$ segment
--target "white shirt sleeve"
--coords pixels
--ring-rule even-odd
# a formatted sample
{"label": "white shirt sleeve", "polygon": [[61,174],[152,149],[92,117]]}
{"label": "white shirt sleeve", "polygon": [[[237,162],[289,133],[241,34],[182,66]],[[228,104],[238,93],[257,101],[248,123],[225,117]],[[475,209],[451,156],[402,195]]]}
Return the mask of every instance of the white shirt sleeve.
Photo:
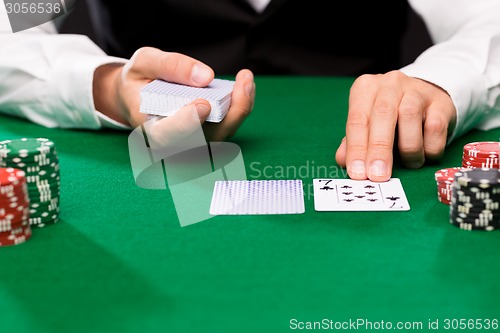
{"label": "white shirt sleeve", "polygon": [[[58,34],[53,23],[50,22],[19,33],[0,32],[0,112],[28,119],[33,122],[49,127],[95,129],[107,127],[127,129],[128,127],[113,120],[100,113],[95,109],[92,91],[92,82],[95,69],[104,64],[115,63],[125,63],[125,59],[109,57],[87,37],[82,35]],[[0,16],[1,26],[5,27],[5,17]]]}
{"label": "white shirt sleeve", "polygon": [[500,0],[409,0],[411,5],[424,21],[435,44],[419,56],[414,63],[401,69],[405,74],[431,82],[441,87],[450,95],[457,110],[457,122],[453,132],[448,142],[474,128],[486,130],[500,126]]}

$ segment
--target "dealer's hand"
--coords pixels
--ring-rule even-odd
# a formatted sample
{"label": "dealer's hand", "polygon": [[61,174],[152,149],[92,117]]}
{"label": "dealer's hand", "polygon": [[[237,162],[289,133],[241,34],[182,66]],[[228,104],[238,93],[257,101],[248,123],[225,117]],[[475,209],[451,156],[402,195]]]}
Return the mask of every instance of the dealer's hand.
{"label": "dealer's hand", "polygon": [[[456,111],[450,96],[441,88],[428,82],[407,76],[399,71],[393,71],[385,74],[375,75],[363,75],[356,79],[350,90],[348,117],[346,127],[346,135],[336,152],[336,160],[339,165],[346,168],[351,179],[369,179],[373,181],[386,181],[391,177],[393,162],[393,151],[396,142],[404,165],[409,168],[417,168],[422,167],[426,159],[439,159],[444,152],[449,132],[453,129],[456,117]],[[394,140],[397,132],[397,142]]]}
{"label": "dealer's hand", "polygon": [[[117,64],[110,64],[101,66],[95,71],[93,86],[94,102],[97,110],[119,122],[132,127],[140,126],[146,119],[146,115],[139,111],[140,103],[140,90],[148,83],[155,79],[159,79],[197,87],[207,86],[214,78],[214,71],[207,65],[197,60],[182,54],[162,51],[155,48],[145,47],[136,51],[129,61],[125,65]],[[248,69],[243,69],[237,74],[232,96],[231,106],[224,120],[218,124],[203,124],[211,111],[208,101],[199,99],[179,110],[175,116],[164,118],[156,122],[149,133],[157,143],[168,144],[173,140],[181,140],[183,136],[188,135],[202,123],[207,139],[211,141],[224,140],[233,135],[252,110],[255,97],[255,86],[253,74]],[[197,118],[197,122],[192,122],[193,116]]]}

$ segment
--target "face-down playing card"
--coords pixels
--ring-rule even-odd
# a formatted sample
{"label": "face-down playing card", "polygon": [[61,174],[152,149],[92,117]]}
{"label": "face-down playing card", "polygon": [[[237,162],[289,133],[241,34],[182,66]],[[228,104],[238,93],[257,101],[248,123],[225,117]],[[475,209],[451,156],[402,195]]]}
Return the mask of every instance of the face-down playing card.
{"label": "face-down playing card", "polygon": [[227,181],[216,181],[215,184],[210,210],[210,215],[256,215],[279,214],[301,214],[305,212],[303,186],[301,180],[229,180]]}
{"label": "face-down playing card", "polygon": [[392,178],[386,182],[374,182],[367,180],[335,179],[313,179],[314,193],[314,205],[316,211],[405,211],[410,209],[409,204],[400,180],[396,178]]}

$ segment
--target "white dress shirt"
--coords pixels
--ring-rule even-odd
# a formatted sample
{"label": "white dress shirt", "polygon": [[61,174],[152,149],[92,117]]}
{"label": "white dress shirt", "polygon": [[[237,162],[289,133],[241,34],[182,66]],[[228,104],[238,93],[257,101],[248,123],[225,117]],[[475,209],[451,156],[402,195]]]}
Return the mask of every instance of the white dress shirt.
{"label": "white dress shirt", "polygon": [[[112,120],[95,110],[92,92],[93,73],[98,66],[110,63],[123,63],[127,60],[108,56],[86,36],[62,34],[58,35],[53,21],[22,32],[12,34],[5,8],[0,3],[0,112],[22,117],[47,127],[98,129],[104,127],[129,128]],[[419,56],[415,62],[401,69],[405,74],[434,83],[448,92],[457,110],[457,122],[451,140],[473,128],[488,129],[500,126],[500,0],[409,0],[412,6],[423,18],[435,44]],[[270,0],[248,0],[257,12],[263,12]]]}
{"label": "white dress shirt", "polygon": [[270,2],[272,0],[247,0],[248,3],[253,7],[256,12],[261,13],[263,12]]}
{"label": "white dress shirt", "polygon": [[401,69],[405,74],[431,82],[447,91],[451,97],[457,110],[457,123],[449,142],[458,136],[473,128],[477,128],[485,130],[500,127],[500,1],[496,0],[409,0],[410,3],[416,12],[420,14],[424,20],[435,45],[424,52],[411,64]]}

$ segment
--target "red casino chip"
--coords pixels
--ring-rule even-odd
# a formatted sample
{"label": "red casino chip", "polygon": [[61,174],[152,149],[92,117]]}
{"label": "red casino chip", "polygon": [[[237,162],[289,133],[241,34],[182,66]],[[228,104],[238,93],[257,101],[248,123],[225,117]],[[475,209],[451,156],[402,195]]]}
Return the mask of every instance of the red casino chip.
{"label": "red casino chip", "polygon": [[498,161],[494,161],[494,159],[484,160],[485,161],[473,160],[474,161],[462,159],[462,167],[475,168],[494,168],[499,169],[500,165]]}
{"label": "red casino chip", "polygon": [[8,219],[4,220],[0,220],[0,233],[10,232],[13,230],[20,228],[24,228],[31,227],[29,219],[29,215],[25,215],[25,217],[20,219],[12,220]]}
{"label": "red casino chip", "polygon": [[452,185],[454,181],[454,176],[456,172],[461,171],[470,170],[471,167],[451,167],[449,168],[444,168],[439,170],[435,172],[435,179],[437,184],[437,188],[438,200],[442,203],[449,205],[451,200],[452,192]]}
{"label": "red casino chip", "polygon": [[28,213],[29,215],[29,206],[21,206],[21,205],[17,207],[12,209],[0,209],[0,221],[11,219],[12,220],[18,220],[23,219]]}
{"label": "red casino chip", "polygon": [[463,149],[463,156],[465,157],[494,158],[498,158],[500,155],[500,142],[492,141],[485,141],[483,142],[474,142],[466,144]]}
{"label": "red casino chip", "polygon": [[465,158],[465,156],[462,160],[462,163],[464,163],[476,165],[483,165],[481,164],[490,165],[499,165],[499,161],[500,162],[498,158],[488,158],[484,159],[478,158]]}
{"label": "red casino chip", "polygon": [[440,196],[439,195],[438,200],[443,203],[448,204],[451,202],[451,197]]}
{"label": "red casino chip", "polygon": [[19,184],[26,183],[25,172],[16,168],[12,168],[8,167],[10,168],[0,168],[0,186],[8,185],[12,185],[16,186]]}
{"label": "red casino chip", "polygon": [[4,195],[0,194],[0,207],[4,207],[8,206],[12,203],[21,202],[19,203],[28,202],[29,198],[27,190],[20,190],[13,193],[8,194],[10,195]]}
{"label": "red casino chip", "polygon": [[0,168],[0,247],[21,244],[27,241],[31,236],[31,227],[29,223],[30,211],[30,201],[28,193],[28,189],[26,181],[25,172],[19,169],[7,167],[8,168]]}
{"label": "red casino chip", "polygon": [[439,183],[446,183],[444,182],[449,181],[453,182],[454,178],[454,174],[458,171],[463,171],[468,169],[469,168],[459,167],[451,167],[449,168],[444,168],[439,170],[435,172],[435,180]]}
{"label": "red casino chip", "polygon": [[488,162],[497,163],[500,161],[500,157],[498,156],[481,157],[477,157],[465,155],[463,155],[462,159],[468,161],[473,162],[477,161],[478,162]]}
{"label": "red casino chip", "polygon": [[0,247],[16,245],[22,244],[31,238],[32,234],[31,228],[29,224],[25,226],[17,227],[16,228],[6,232],[0,232]]}
{"label": "red casino chip", "polygon": [[468,155],[464,150],[464,153],[462,157],[463,160],[473,161],[486,162],[484,161],[498,162],[499,160],[499,156],[497,155],[479,156]]}

